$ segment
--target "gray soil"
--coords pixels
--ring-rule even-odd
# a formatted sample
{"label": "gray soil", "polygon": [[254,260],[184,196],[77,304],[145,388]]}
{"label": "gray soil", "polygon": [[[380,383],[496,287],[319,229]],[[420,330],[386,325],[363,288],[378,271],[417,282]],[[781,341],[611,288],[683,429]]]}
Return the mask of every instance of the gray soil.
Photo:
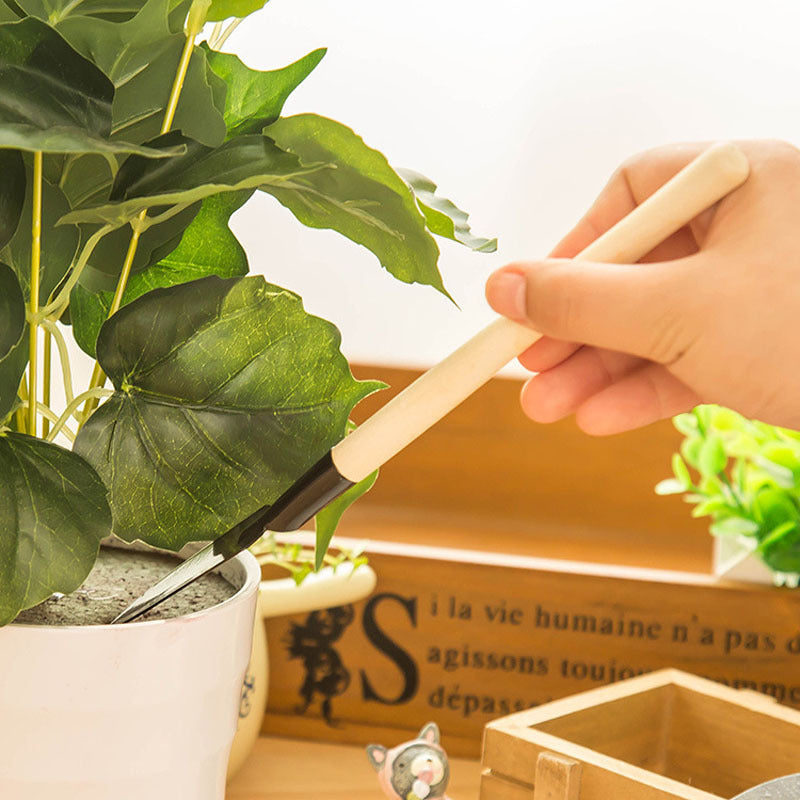
{"label": "gray soil", "polygon": [[[42,603],[21,613],[15,622],[32,625],[97,625],[108,624],[135,599],[177,565],[181,560],[175,556],[102,547],[96,565],[82,586],[70,595],[55,595]],[[142,616],[141,621],[178,617],[211,607],[231,597],[237,589],[221,576],[212,572],[204,576]]]}

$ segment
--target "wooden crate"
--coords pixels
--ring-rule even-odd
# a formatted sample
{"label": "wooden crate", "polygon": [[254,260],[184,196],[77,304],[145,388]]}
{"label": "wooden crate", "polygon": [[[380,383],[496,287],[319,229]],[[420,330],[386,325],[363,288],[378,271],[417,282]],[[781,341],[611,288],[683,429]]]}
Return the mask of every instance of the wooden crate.
{"label": "wooden crate", "polygon": [[[400,741],[415,733],[430,718],[441,726],[447,751],[457,755],[477,756],[484,725],[492,719],[611,682],[674,666],[741,688],[758,690],[800,707],[800,592],[750,584],[722,584],[706,575],[379,542],[367,549],[379,581],[372,596],[338,619],[335,631],[329,619],[308,615],[272,619],[266,624],[270,651],[270,685],[265,733],[347,742]],[[291,658],[291,642],[302,636],[305,658]],[[310,703],[305,707],[303,692],[309,691]]]}
{"label": "wooden crate", "polygon": [[[267,624],[271,669],[269,707],[264,733],[342,742],[399,741],[416,733],[429,718],[439,722],[449,753],[478,757],[483,726],[493,718],[645,672],[673,666],[730,684],[762,691],[800,707],[800,592],[746,584],[720,584],[711,577],[711,536],[680,499],[655,497],[652,486],[669,473],[670,458],[681,438],[668,422],[608,439],[589,438],[568,421],[549,426],[533,425],[518,409],[519,382],[499,379],[491,382],[385,467],[375,488],[344,516],[340,536],[371,540],[369,555],[379,578],[375,594],[337,622],[336,634],[324,633],[320,651],[309,650],[305,658],[291,658],[288,647],[294,630],[314,624],[308,616],[272,619]],[[399,389],[415,377],[414,371],[360,367],[359,377],[378,376]],[[363,416],[386,399],[378,395],[356,411]],[[306,708],[303,691],[312,695]]]}
{"label": "wooden crate", "polygon": [[800,770],[800,712],[786,708],[757,693],[727,688],[676,670],[666,670],[584,693],[497,720],[487,726],[484,738],[480,800],[574,800],[609,800],[614,797],[629,800],[718,800],[735,796],[752,786]]}

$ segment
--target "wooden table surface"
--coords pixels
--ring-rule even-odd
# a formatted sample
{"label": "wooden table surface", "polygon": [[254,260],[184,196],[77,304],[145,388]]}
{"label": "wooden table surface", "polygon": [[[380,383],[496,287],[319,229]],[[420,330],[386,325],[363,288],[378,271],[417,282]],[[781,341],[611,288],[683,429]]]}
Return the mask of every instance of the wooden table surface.
{"label": "wooden table surface", "polygon": [[[228,789],[226,800],[382,800],[384,796],[378,786],[375,773],[367,760],[363,747],[274,738],[261,737],[248,761]],[[480,766],[478,762],[464,759],[450,759],[451,778],[447,794],[455,800],[478,800]]]}

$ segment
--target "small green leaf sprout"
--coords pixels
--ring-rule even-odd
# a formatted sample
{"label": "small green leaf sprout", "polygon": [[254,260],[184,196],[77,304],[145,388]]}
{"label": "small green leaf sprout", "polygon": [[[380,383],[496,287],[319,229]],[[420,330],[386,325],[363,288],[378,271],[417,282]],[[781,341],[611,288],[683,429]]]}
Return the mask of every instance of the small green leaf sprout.
{"label": "small green leaf sprout", "polygon": [[[317,571],[315,548],[303,545],[296,541],[280,541],[273,532],[269,532],[256,542],[250,549],[262,566],[269,565],[278,567],[287,571],[298,586],[301,584],[310,573]],[[337,547],[336,552],[329,550],[325,552],[321,566],[330,567],[335,571],[343,565],[350,565],[353,571],[369,562],[364,553],[365,543],[351,549]]]}
{"label": "small green leaf sprout", "polygon": [[658,495],[684,494],[685,501],[694,505],[692,517],[711,517],[710,532],[716,536],[732,536],[741,539],[776,575],[776,582],[797,586],[800,575],[800,433],[748,419],[729,409],[705,404],[674,418],[674,425],[685,437],[678,452],[672,456],[673,477],[660,482],[654,489]]}

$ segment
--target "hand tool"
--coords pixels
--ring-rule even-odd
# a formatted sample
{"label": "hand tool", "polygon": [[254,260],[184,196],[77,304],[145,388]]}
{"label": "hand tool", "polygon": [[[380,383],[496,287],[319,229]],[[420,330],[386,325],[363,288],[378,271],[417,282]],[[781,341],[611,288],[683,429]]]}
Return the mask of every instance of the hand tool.
{"label": "hand tool", "polygon": [[[529,347],[542,336],[531,328],[500,317],[442,361],[430,369],[337,444],[273,503],[256,511],[199,552],[182,563],[130,605],[114,622],[121,623],[133,620],[201,576],[255,543],[266,531],[296,531],[329,502],[373,472],[488,381],[502,367]],[[718,143],[708,148],[623,219],[582,251],[576,258],[598,262],[633,263],[745,181],[750,169],[745,155],[732,143]]]}

